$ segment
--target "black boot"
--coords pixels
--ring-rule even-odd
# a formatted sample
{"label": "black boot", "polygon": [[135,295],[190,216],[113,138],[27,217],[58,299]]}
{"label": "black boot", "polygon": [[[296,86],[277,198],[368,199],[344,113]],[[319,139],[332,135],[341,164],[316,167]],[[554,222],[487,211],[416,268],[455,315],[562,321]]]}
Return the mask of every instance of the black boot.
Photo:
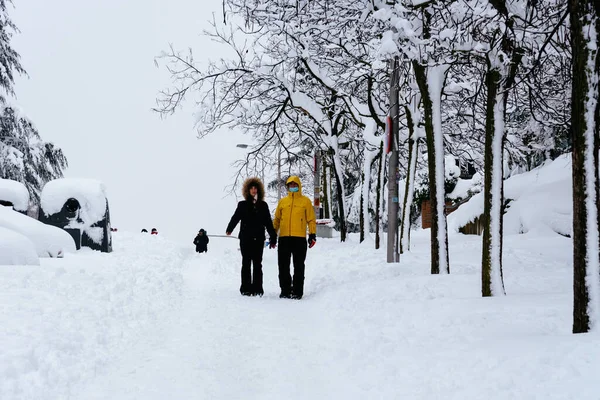
{"label": "black boot", "polygon": [[253,293],[253,291],[244,286],[241,286],[240,289],[240,293],[244,296],[251,296]]}

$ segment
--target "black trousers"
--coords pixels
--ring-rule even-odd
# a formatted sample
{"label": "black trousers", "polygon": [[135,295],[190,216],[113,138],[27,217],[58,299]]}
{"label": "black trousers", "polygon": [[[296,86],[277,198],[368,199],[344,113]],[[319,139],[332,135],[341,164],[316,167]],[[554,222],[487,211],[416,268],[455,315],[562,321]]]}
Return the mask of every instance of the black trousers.
{"label": "black trousers", "polygon": [[263,294],[263,284],[262,261],[264,246],[264,240],[259,238],[249,239],[240,240],[240,248],[242,255],[241,284],[240,293]]}
{"label": "black trousers", "polygon": [[[278,257],[279,281],[282,294],[292,294],[303,296],[305,273],[305,260],[307,252],[307,242],[306,238],[300,237],[280,237],[278,241]],[[293,274],[293,282],[290,273],[290,256],[293,260],[294,271]]]}

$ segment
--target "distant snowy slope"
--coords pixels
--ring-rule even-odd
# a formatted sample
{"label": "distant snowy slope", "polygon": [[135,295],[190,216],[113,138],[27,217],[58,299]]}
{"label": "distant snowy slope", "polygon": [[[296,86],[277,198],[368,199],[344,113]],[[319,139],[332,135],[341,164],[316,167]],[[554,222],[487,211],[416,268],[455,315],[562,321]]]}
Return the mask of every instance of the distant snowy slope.
{"label": "distant snowy slope", "polygon": [[75,254],[67,254],[63,260],[43,259],[40,266],[1,266],[0,272],[0,399],[67,399],[74,385],[100,374],[123,351],[162,319],[178,302],[182,282],[180,273],[184,256],[179,246],[155,236],[120,233],[114,237],[115,251],[110,254],[83,250]]}
{"label": "distant snowy slope", "polygon": [[[511,177],[504,182],[504,198],[512,200],[504,217],[504,234],[510,234],[526,233],[531,231],[554,232],[564,235],[570,235],[572,223],[572,196],[571,155],[563,155],[553,161],[531,171]],[[483,193],[478,193],[454,212],[448,216],[448,225],[450,231],[458,232],[459,228],[483,214],[484,204]]]}

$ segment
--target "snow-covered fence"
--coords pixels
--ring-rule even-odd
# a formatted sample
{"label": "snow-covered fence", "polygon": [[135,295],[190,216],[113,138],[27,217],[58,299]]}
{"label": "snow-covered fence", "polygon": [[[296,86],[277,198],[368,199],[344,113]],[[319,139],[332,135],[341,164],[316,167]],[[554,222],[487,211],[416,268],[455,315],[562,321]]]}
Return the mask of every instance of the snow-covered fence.
{"label": "snow-covered fence", "polygon": [[108,202],[104,184],[96,180],[88,179],[57,179],[47,183],[42,190],[39,217],[40,221],[64,229],[72,235],[75,240],[78,249],[83,246],[104,252],[112,252],[112,240]]}

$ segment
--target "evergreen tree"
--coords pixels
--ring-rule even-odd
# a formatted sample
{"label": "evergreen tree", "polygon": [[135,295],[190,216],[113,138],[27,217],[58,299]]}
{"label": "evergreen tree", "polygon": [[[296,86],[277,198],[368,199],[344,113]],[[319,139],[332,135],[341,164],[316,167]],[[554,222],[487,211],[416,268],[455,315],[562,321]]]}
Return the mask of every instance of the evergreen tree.
{"label": "evergreen tree", "polygon": [[33,123],[25,116],[21,114],[12,106],[5,106],[0,111],[0,178],[15,180],[24,183],[29,191],[30,197],[35,204],[39,203],[41,190],[46,182],[63,176],[63,171],[68,165],[67,160],[60,148],[55,147],[53,143],[43,141]]}
{"label": "evergreen tree", "polygon": [[0,0],[0,84],[0,103],[5,103],[6,101],[4,94],[13,95],[14,77],[15,72],[21,74],[26,74],[20,63],[20,55],[10,46],[10,41],[14,33],[19,31],[8,15],[7,6],[13,1],[9,0]]}

